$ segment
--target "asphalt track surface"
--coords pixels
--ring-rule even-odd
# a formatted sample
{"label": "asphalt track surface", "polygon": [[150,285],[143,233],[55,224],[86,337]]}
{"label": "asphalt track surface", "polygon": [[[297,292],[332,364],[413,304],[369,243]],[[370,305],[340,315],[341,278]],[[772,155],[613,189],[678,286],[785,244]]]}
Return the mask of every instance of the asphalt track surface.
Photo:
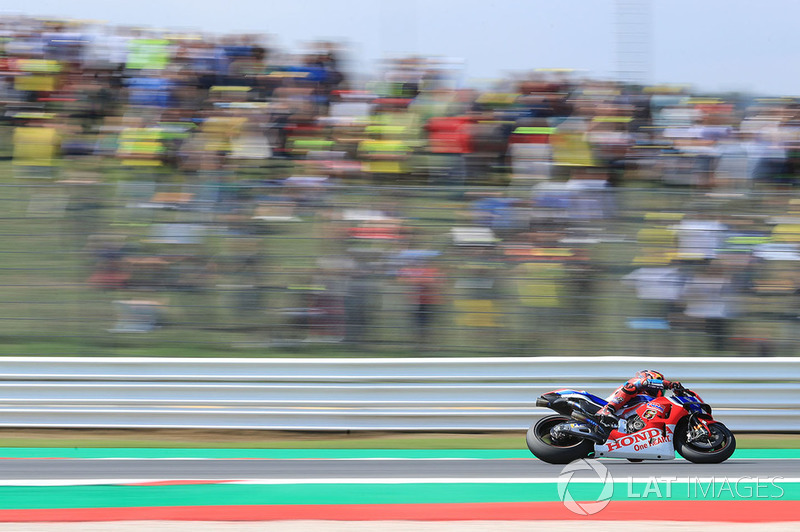
{"label": "asphalt track surface", "polygon": [[[0,469],[0,479],[96,479],[100,478],[217,479],[318,479],[322,478],[395,479],[447,478],[452,479],[556,479],[564,466],[547,464],[535,459],[428,459],[424,460],[384,459],[349,460],[307,459],[140,459],[133,460],[103,459],[25,459],[21,460],[4,460]],[[616,479],[635,478],[644,476],[683,477],[761,477],[800,478],[800,459],[733,459],[721,464],[695,464],[682,460],[634,463],[616,459],[599,460]]]}

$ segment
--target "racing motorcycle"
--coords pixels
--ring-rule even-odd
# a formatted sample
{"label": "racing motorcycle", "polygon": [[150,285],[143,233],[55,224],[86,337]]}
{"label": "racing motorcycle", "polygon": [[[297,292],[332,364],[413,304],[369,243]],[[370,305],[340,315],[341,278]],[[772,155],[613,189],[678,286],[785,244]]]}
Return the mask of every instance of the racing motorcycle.
{"label": "racing motorcycle", "polygon": [[[623,458],[633,462],[645,460],[673,460],[676,451],[684,458],[695,463],[720,463],[729,458],[735,450],[736,442],[733,433],[723,424],[713,419],[712,410],[696,393],[685,388],[674,389],[670,397],[638,395],[614,416],[601,419],[596,414],[608,402],[585,391],[562,389],[544,394],[537,399],[536,406],[553,409],[557,414],[544,417],[528,429],[526,439],[528,447],[535,456],[548,463],[565,464],[580,458]],[[605,423],[607,427],[609,421],[616,422],[617,427],[611,429],[607,440],[595,428],[596,424]]]}

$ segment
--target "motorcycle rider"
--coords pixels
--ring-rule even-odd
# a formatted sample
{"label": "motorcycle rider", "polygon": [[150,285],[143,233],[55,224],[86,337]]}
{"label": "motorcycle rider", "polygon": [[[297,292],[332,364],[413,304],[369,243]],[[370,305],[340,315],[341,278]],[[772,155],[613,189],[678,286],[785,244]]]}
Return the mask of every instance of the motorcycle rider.
{"label": "motorcycle rider", "polygon": [[606,441],[612,429],[617,427],[618,421],[614,415],[618,410],[622,409],[630,403],[633,398],[639,395],[646,395],[654,397],[663,396],[664,389],[675,390],[684,389],[679,381],[667,381],[662,373],[652,370],[643,370],[638,372],[607,398],[608,403],[596,413],[600,423],[593,427]]}

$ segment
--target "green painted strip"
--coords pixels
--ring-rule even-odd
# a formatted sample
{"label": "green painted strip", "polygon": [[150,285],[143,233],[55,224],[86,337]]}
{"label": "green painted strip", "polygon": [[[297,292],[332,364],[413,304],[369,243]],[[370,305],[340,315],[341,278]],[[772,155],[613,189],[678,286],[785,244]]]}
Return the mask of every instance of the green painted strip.
{"label": "green painted strip", "polygon": [[[470,449],[411,450],[407,449],[173,449],[151,448],[2,448],[0,452],[0,458],[192,458],[226,459],[231,458],[294,459],[390,458],[427,459],[465,458],[470,459],[534,459],[527,449],[498,449],[492,450]],[[740,459],[800,459],[800,449],[738,449],[732,457]]]}
{"label": "green painted strip", "polygon": [[800,449],[737,449],[734,453],[733,458],[744,459],[800,459]]}
{"label": "green painted strip", "polygon": [[513,502],[558,500],[555,485],[533,485],[465,484],[442,484],[305,484],[283,485],[198,485],[158,486],[85,486],[53,487],[0,487],[0,509],[67,508],[170,506],[297,504],[362,504],[486,502]]}
{"label": "green painted strip", "polygon": [[[149,448],[5,448],[0,450],[0,458],[192,458],[226,459],[231,458],[294,459],[390,458],[427,459],[465,458],[470,459],[534,459],[528,450],[523,449],[517,450],[505,449],[493,450],[467,449],[419,450],[397,449],[171,449]],[[740,459],[800,459],[800,449],[738,449],[732,457]]]}
{"label": "green painted strip", "polygon": [[[246,505],[353,504],[396,504],[559,501],[555,483],[523,484],[447,483],[440,484],[328,484],[129,486],[4,487],[0,487],[0,509],[85,508],[108,508],[162,506]],[[800,483],[782,483],[778,480],[774,485],[763,481],[759,489],[755,482],[723,483],[698,482],[665,484],[615,483],[612,500],[668,499],[673,500],[800,500]],[[589,501],[597,500],[601,489],[601,484],[571,483],[568,491],[575,500]]]}
{"label": "green painted strip", "polygon": [[0,458],[214,458],[218,459],[233,458],[296,459],[376,458],[393,458],[430,459],[453,458],[494,459],[533,458],[528,450],[475,450],[461,449],[439,450],[369,449],[170,449],[148,448],[0,448]]}

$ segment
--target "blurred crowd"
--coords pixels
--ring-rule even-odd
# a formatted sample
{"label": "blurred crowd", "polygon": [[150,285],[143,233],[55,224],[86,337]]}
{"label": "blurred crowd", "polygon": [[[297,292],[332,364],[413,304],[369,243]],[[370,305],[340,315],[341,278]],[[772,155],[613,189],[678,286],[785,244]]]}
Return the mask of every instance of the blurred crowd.
{"label": "blurred crowd", "polygon": [[[215,327],[221,322],[213,302],[222,297],[236,324],[263,332],[269,342],[406,342],[463,348],[476,344],[539,354],[588,349],[610,331],[616,335],[607,345],[646,351],[663,344],[662,335],[703,339],[683,347],[727,351],[744,345],[766,355],[795,342],[800,203],[792,198],[800,163],[800,101],[790,98],[762,98],[737,94],[697,94],[681,86],[637,86],[586,78],[569,70],[541,70],[511,75],[484,89],[465,87],[456,63],[435,58],[401,57],[385,61],[370,77],[348,70],[346,46],[332,42],[313,42],[297,53],[278,49],[263,35],[206,35],[15,17],[0,20],[0,107],[15,181],[51,185],[54,192],[33,192],[27,212],[69,212],[81,249],[89,255],[89,285],[115,294],[116,332],[150,332],[169,322],[191,328]],[[781,324],[780,331],[739,326],[754,317]]]}
{"label": "blurred crowd", "polygon": [[664,184],[744,188],[756,182],[793,183],[798,154],[798,105],[794,99],[696,96],[685,87],[663,86],[632,87],[613,82],[587,79],[567,70],[535,71],[498,80],[487,91],[463,87],[457,62],[418,57],[402,57],[385,61],[371,77],[347,71],[346,47],[332,42],[310,42],[302,52],[292,53],[272,47],[265,35],[214,36],[24,18],[6,18],[0,21],[0,94],[6,123],[14,126],[13,159],[21,174],[48,175],[60,159],[87,156],[111,160],[132,173],[168,173],[170,179],[202,182],[204,172],[263,167],[277,159],[303,163],[314,173],[335,177],[438,184],[505,183],[512,179],[571,179],[579,168],[612,185],[619,185],[626,173]]}

